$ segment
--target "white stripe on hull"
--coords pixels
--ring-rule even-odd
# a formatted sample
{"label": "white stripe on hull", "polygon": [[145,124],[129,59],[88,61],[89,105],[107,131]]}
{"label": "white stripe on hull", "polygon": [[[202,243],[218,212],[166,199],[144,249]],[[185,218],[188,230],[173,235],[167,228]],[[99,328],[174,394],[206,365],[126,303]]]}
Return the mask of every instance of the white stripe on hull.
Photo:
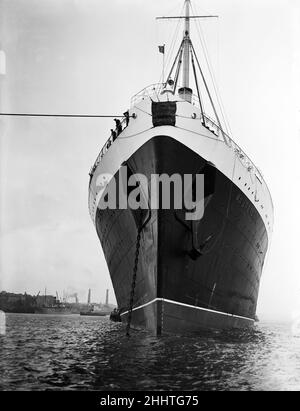
{"label": "white stripe on hull", "polygon": [[[147,303],[137,307],[133,308],[132,312],[146,307],[158,301],[165,302],[172,304],[178,305],[202,311],[218,314],[225,316],[230,317],[246,320],[253,322],[255,322],[255,320],[250,318],[231,314],[219,311],[191,305],[171,300],[162,298],[156,298],[151,301]],[[129,311],[125,311],[127,312],[121,313],[121,316],[128,314]]]}

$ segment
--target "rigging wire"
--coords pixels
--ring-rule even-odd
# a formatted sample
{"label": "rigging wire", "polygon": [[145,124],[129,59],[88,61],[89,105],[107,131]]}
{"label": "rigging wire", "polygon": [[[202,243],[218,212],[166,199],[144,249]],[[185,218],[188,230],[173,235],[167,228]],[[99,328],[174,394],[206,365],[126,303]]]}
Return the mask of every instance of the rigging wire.
{"label": "rigging wire", "polygon": [[150,116],[151,118],[152,116],[152,114],[147,112],[147,111],[144,110],[139,107],[136,106],[135,108],[140,111]]}
{"label": "rigging wire", "polygon": [[180,53],[179,60],[176,73],[175,76],[173,90],[173,94],[175,94],[177,87],[179,77],[182,63],[183,49],[182,45],[181,47],[181,51]]}
{"label": "rigging wire", "polygon": [[[219,90],[214,72],[210,59],[208,49],[206,43],[205,37],[200,23],[199,21],[196,21],[196,27],[200,41],[202,46],[203,52],[206,62],[212,81],[213,86],[216,96],[221,113],[227,133],[229,131],[231,135],[233,134],[231,129],[222,99]],[[191,7],[194,14],[195,12],[194,7],[191,4]]]}
{"label": "rigging wire", "polygon": [[203,125],[205,126],[205,122],[204,109],[202,101],[202,96],[201,98],[200,90],[197,77],[196,71],[193,54],[192,49],[190,49],[190,51],[192,63],[194,75],[196,85],[200,107],[203,121]]}
{"label": "rigging wire", "polygon": [[213,67],[211,63],[210,57],[203,30],[202,29],[200,22],[196,21],[196,27],[203,50],[208,69],[211,77],[213,86],[217,100],[221,113],[227,132],[230,132],[231,135],[233,135],[229,121],[226,112],[225,108],[218,85]]}
{"label": "rigging wire", "polygon": [[219,119],[219,117],[216,109],[211,95],[205,78],[200,64],[197,56],[194,49],[192,42],[190,42],[191,47],[195,58],[198,65],[199,70],[207,93],[216,118],[220,129],[222,133],[225,143],[228,144],[227,137],[225,137],[225,133],[223,131],[222,125]]}
{"label": "rigging wire", "polygon": [[[170,62],[175,48],[175,46],[179,33],[179,31],[181,24],[180,20],[179,20],[176,26],[172,40],[169,51],[167,55],[166,64],[167,67]],[[181,15],[183,12],[183,6],[180,13]]]}
{"label": "rigging wire", "polygon": [[[166,84],[170,78],[172,74],[176,64],[178,60],[178,59],[182,57],[182,53],[181,52],[183,48],[184,40],[182,40],[182,41],[177,54],[171,69],[169,74],[168,75],[166,79]],[[181,64],[180,60],[178,64],[180,64],[181,66]],[[174,90],[175,92],[175,87]],[[176,72],[177,74],[177,71]],[[179,76],[179,73],[178,74]]]}
{"label": "rigging wire", "polygon": [[[179,29],[181,25],[181,21],[179,19],[178,22],[176,26],[172,41],[170,48],[167,54],[165,67],[167,68],[169,65],[174,51],[178,36],[179,32]],[[184,4],[181,10],[180,15],[182,14],[184,9]],[[160,84],[162,81],[162,74],[161,74],[159,82]]]}
{"label": "rigging wire", "polygon": [[[204,34],[200,23],[196,20],[195,24],[198,36],[202,47],[203,53],[207,66],[212,82],[213,87],[217,101],[221,114],[227,132],[228,134],[228,127],[219,99],[219,94],[217,90],[214,72],[213,71],[212,66],[209,55],[205,40]],[[193,12],[195,13],[194,8],[191,6]]]}
{"label": "rigging wire", "polygon": [[[175,46],[179,33],[179,21],[176,28],[176,31],[174,35],[173,40],[171,44],[170,48],[168,52],[166,60],[165,67],[166,68],[168,67],[171,61],[172,56],[174,52]],[[159,83],[161,83],[163,79],[162,78],[162,73],[160,77]]]}

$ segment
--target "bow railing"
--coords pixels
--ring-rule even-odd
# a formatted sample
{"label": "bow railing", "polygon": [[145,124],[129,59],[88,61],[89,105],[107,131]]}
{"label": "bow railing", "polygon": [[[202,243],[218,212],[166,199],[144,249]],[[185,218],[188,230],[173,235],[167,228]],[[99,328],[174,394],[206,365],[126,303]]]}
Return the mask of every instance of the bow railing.
{"label": "bow railing", "polygon": [[140,91],[131,98],[131,107],[132,107],[137,104],[141,101],[148,97],[155,95],[158,97],[161,92],[162,92],[165,85],[164,83],[155,83],[157,84],[153,84],[146,87]]}
{"label": "bow railing", "polygon": [[[110,135],[110,136],[102,148],[92,168],[91,169],[89,174],[92,179],[92,177],[97,167],[100,163],[102,159],[113,143],[114,141],[113,135]],[[121,120],[122,130],[123,128],[124,130],[123,125],[126,124],[126,118],[125,118]],[[115,130],[116,132],[118,131],[116,130]]]}

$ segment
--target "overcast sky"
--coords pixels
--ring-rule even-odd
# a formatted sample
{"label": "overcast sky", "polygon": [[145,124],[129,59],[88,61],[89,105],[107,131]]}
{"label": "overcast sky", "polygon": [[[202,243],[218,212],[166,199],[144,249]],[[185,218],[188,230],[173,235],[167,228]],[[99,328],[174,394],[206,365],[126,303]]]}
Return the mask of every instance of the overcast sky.
{"label": "overcast sky", "polygon": [[[299,242],[300,226],[298,212],[299,207],[300,91],[299,83],[300,67],[299,41],[300,35],[299,0],[193,0],[194,7],[198,12],[220,15],[219,19],[202,22],[219,86],[234,137],[263,172],[272,194],[275,207],[275,224],[272,245],[262,280],[258,311],[260,315],[276,318],[289,317],[300,311]],[[53,113],[122,114],[129,106],[131,97],[142,88],[160,80],[161,60],[157,46],[166,42],[167,52],[176,27],[174,22],[155,22],[155,15],[179,15],[184,0],[0,0],[0,111]],[[74,119],[0,118],[0,239],[1,243],[0,266],[0,288],[10,291],[36,293],[46,286],[49,292],[78,291],[82,300],[87,298],[87,289],[92,287],[94,300],[104,300],[106,288],[112,288],[105,260],[93,225],[89,216],[87,203],[89,170],[108,136],[113,121],[102,119]],[[197,33],[192,26],[192,35],[198,48]]]}

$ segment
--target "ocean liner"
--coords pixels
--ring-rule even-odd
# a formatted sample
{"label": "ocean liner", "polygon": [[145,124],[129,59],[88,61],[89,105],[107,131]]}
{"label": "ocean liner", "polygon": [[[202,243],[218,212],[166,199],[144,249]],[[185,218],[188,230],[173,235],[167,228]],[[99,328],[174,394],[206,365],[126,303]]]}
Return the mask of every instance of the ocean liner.
{"label": "ocean liner", "polygon": [[[190,33],[191,20],[212,17],[192,15],[190,0],[184,2],[184,15],[174,17],[184,22],[183,37],[168,76],[159,83],[147,87],[132,98],[131,107],[103,148],[90,172],[89,195],[89,210],[102,246],[111,277],[122,321],[136,328],[145,328],[157,335],[168,333],[191,333],[206,329],[245,328],[254,325],[260,280],[273,229],[273,208],[271,196],[262,174],[246,154],[230,136],[216,108],[201,64],[196,54]],[[178,208],[172,201],[169,207],[152,207],[146,186],[135,176],[144,175],[149,183],[153,175],[172,175],[204,175],[203,214],[199,220],[186,220],[186,207]],[[145,207],[130,208],[121,206],[121,192],[124,188],[124,178],[128,197],[133,190],[139,189],[138,201],[143,197]],[[117,192],[117,206],[104,208],[103,203],[115,188]],[[189,189],[195,199],[195,177]],[[192,79],[195,93],[192,89]]]}

